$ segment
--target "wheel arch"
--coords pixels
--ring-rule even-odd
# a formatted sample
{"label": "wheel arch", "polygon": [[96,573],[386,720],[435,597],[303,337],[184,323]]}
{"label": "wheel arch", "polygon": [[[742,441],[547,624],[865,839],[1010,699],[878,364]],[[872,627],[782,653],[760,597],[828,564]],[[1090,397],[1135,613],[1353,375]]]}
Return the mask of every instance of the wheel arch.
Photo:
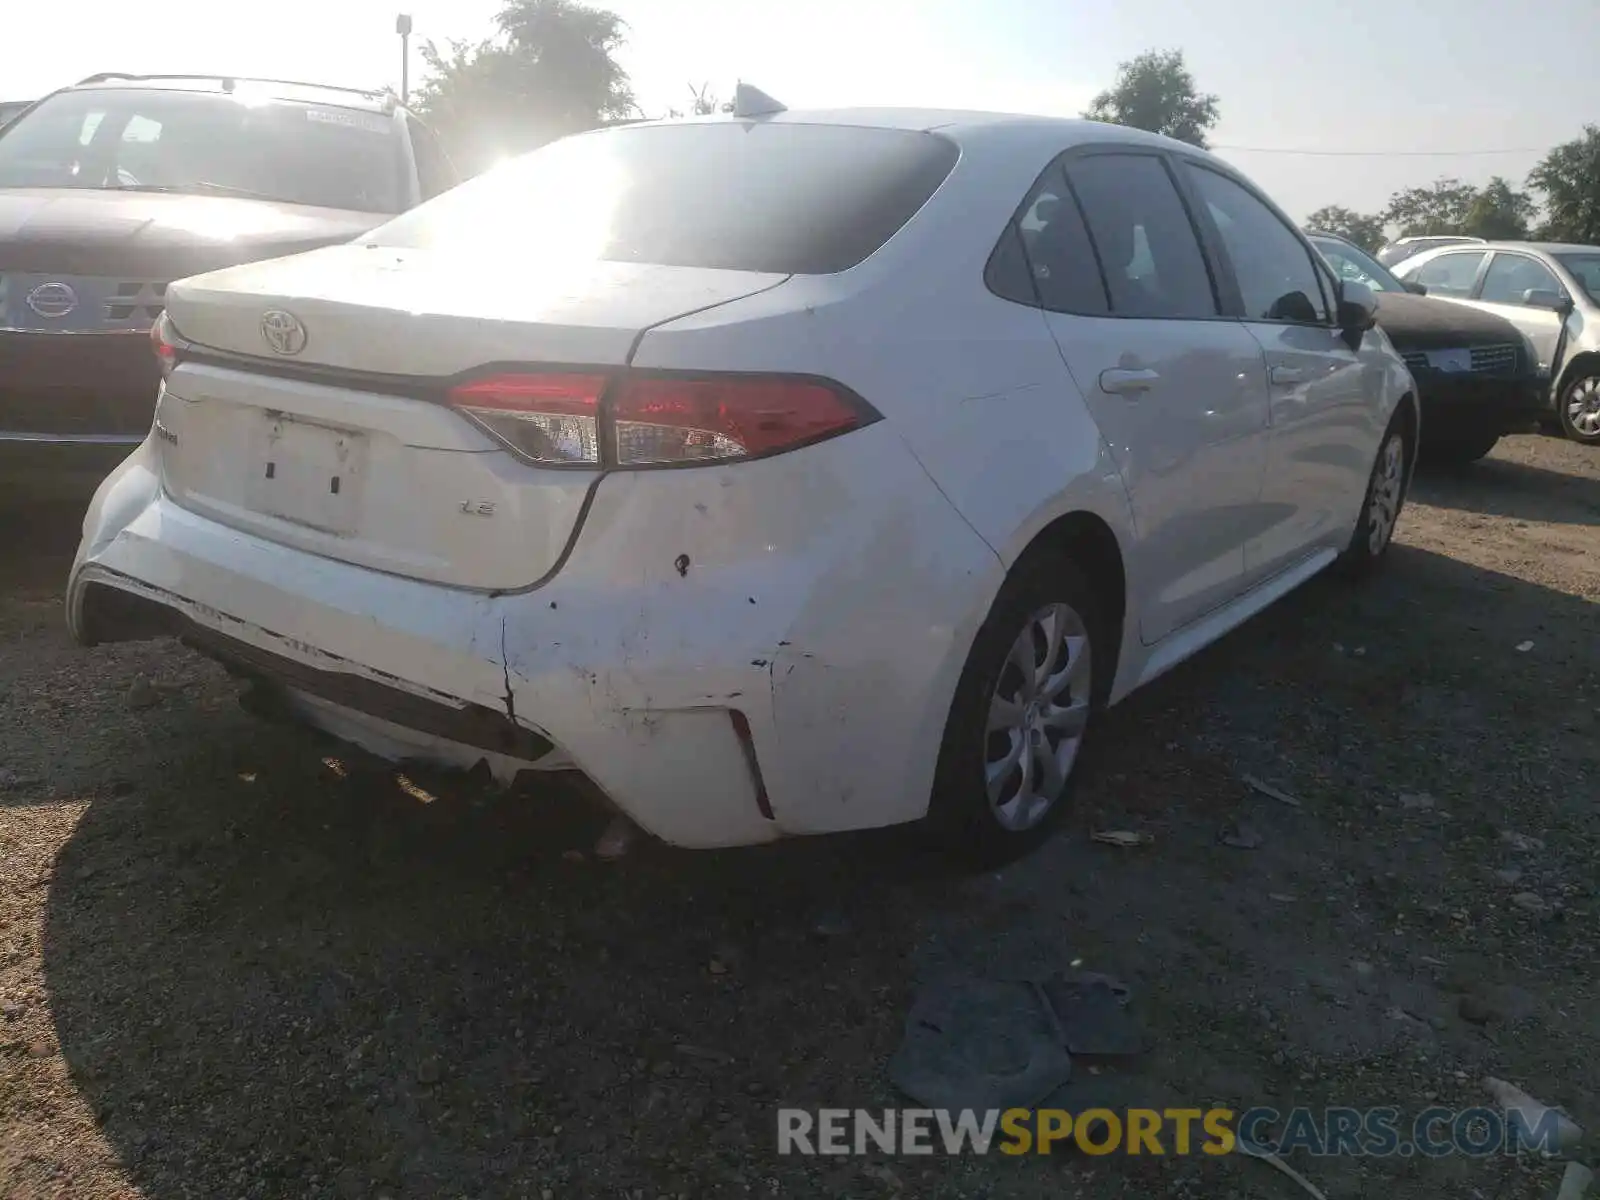
{"label": "wheel arch", "polygon": [[1035,532],[1009,564],[1008,578],[1040,554],[1057,554],[1068,558],[1082,571],[1101,608],[1097,615],[1103,624],[1104,651],[1110,660],[1110,670],[1099,674],[1097,687],[1102,703],[1112,691],[1122,657],[1121,652],[1128,625],[1128,576],[1122,544],[1111,524],[1100,514],[1086,508],[1074,508],[1051,518]]}
{"label": "wheel arch", "polygon": [[1600,351],[1588,350],[1575,355],[1563,368],[1561,376],[1550,397],[1551,410],[1558,412],[1562,397],[1569,386],[1578,379],[1590,374],[1600,374]]}
{"label": "wheel arch", "polygon": [[1399,399],[1396,409],[1406,433],[1408,446],[1407,482],[1409,487],[1410,475],[1415,469],[1420,454],[1421,430],[1421,421],[1420,406],[1414,390],[1407,390]]}

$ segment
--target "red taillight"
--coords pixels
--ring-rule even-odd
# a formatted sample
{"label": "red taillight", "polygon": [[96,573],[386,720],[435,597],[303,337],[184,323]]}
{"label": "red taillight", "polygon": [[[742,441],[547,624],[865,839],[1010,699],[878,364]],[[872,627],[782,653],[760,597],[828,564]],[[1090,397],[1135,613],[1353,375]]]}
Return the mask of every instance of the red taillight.
{"label": "red taillight", "polygon": [[177,365],[180,354],[181,344],[174,331],[169,318],[164,311],[152,325],[150,334],[153,350],[159,362],[163,378],[169,377]]}
{"label": "red taillight", "polygon": [[610,407],[616,431],[618,465],[664,464],[757,457],[801,446],[853,429],[864,422],[862,408],[825,383],[807,379],[730,377],[682,378],[642,376],[624,379]]}
{"label": "red taillight", "polygon": [[555,373],[500,375],[460,385],[450,393],[451,404],[534,462],[624,466],[662,466],[731,461],[765,456],[807,445],[865,425],[878,418],[864,403],[824,381],[806,378],[728,375],[693,377],[622,373],[613,381],[600,374]]}

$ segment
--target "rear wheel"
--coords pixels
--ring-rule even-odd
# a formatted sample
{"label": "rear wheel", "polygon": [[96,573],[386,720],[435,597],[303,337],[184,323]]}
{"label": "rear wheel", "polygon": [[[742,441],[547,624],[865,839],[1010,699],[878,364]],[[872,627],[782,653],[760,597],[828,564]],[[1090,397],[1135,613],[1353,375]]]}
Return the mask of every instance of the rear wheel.
{"label": "rear wheel", "polygon": [[1350,542],[1341,556],[1340,565],[1347,576],[1361,577],[1375,572],[1387,556],[1404,502],[1407,486],[1408,434],[1402,413],[1397,411],[1384,435],[1370,476],[1360,517]]}
{"label": "rear wheel", "polygon": [[1100,606],[1077,566],[1060,555],[1040,552],[1023,561],[1007,581],[974,642],[956,692],[941,748],[929,822],[941,842],[967,859],[988,865],[1015,858],[1041,842],[1062,810],[1083,747],[1097,693],[1096,663],[1109,661],[1109,647],[1097,654]]}
{"label": "rear wheel", "polygon": [[1449,431],[1436,435],[1431,432],[1421,445],[1422,457],[1428,462],[1443,465],[1464,465],[1478,461],[1490,453],[1500,440],[1501,434],[1488,431],[1467,430],[1463,431]]}
{"label": "rear wheel", "polygon": [[1570,439],[1588,445],[1600,444],[1600,374],[1591,374],[1574,380],[1563,393],[1558,409],[1558,415],[1563,433]]}

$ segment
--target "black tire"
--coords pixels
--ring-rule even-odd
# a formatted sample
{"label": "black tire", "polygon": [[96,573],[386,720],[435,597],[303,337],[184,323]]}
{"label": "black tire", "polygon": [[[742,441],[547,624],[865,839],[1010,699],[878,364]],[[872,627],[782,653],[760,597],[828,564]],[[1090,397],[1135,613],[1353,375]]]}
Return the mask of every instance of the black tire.
{"label": "black tire", "polygon": [[1445,466],[1462,466],[1479,461],[1490,453],[1503,435],[1498,432],[1467,430],[1463,431],[1451,431],[1437,435],[1430,433],[1421,445],[1421,458],[1427,463]]}
{"label": "black tire", "polygon": [[1566,438],[1584,445],[1600,445],[1600,422],[1592,432],[1580,429],[1575,422],[1574,408],[1581,406],[1585,408],[1600,402],[1600,374],[1589,374],[1574,379],[1564,388],[1557,409],[1557,417],[1562,433]]}
{"label": "black tire", "polygon": [[[1109,690],[1114,654],[1098,597],[1076,565],[1061,554],[1041,551],[1028,554],[1014,567],[975,638],[960,679],[945,728],[926,828],[944,850],[973,866],[988,867],[1010,862],[1038,846],[1049,834],[1065,809],[1075,779],[1081,776],[1085,749],[1092,740],[1093,715]],[[1075,750],[1063,750],[1068,738],[1043,743],[1054,762],[1070,753],[1060,787],[1040,816],[1024,827],[1008,826],[1002,814],[1008,806],[992,803],[987,784],[988,760],[999,753],[996,737],[1015,749],[1007,733],[990,733],[990,713],[999,693],[1012,689],[1024,677],[1011,654],[1029,631],[1037,668],[1043,666],[1034,618],[1063,605],[1076,620],[1088,658],[1080,679],[1064,666],[1051,678],[1070,677],[1057,697],[1084,719]],[[1014,805],[1027,802],[1020,789],[1035,772],[1044,770],[1027,733],[1023,732]],[[1072,647],[1065,643],[1055,662],[1069,664]],[[1069,620],[1064,626],[1068,641],[1078,639]],[[1024,701],[1018,705],[1026,715],[1034,708]]]}
{"label": "black tire", "polygon": [[[1410,480],[1411,435],[1402,409],[1395,413],[1381,441],[1364,495],[1360,515],[1350,541],[1339,559],[1340,572],[1349,578],[1364,578],[1376,572],[1386,560],[1404,504]],[[1379,534],[1380,514],[1375,502],[1382,482],[1389,480],[1392,463],[1391,455],[1396,453],[1399,461],[1398,489],[1392,500],[1392,514],[1387,516],[1385,529]]]}

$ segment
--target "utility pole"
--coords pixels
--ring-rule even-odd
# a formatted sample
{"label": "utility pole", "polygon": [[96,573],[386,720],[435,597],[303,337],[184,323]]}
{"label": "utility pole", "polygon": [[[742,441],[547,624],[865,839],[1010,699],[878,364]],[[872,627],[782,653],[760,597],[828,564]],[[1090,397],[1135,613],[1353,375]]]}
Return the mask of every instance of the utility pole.
{"label": "utility pole", "polygon": [[396,31],[401,40],[402,52],[401,101],[403,106],[409,103],[409,39],[413,26],[412,17],[407,14],[400,14],[396,21]]}

